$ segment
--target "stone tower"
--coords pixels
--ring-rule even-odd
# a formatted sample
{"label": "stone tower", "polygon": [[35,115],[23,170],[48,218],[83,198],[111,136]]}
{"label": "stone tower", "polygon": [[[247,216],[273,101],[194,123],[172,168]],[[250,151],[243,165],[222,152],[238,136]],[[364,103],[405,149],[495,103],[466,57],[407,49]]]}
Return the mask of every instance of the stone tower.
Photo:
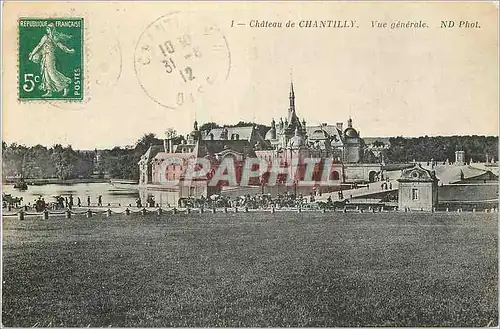
{"label": "stone tower", "polygon": [[346,163],[359,163],[361,160],[361,148],[359,134],[353,127],[351,118],[350,116],[347,122],[348,126],[343,133],[344,140],[344,144],[343,161]]}

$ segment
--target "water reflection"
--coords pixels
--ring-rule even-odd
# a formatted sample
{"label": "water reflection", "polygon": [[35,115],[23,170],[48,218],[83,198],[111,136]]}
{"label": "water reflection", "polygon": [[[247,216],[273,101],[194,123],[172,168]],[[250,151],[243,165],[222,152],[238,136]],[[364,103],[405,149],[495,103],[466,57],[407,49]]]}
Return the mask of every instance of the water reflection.
{"label": "water reflection", "polygon": [[12,196],[23,197],[23,204],[33,203],[39,196],[44,198],[48,202],[52,202],[56,201],[55,197],[60,196],[67,197],[73,194],[75,205],[79,196],[83,205],[87,205],[87,199],[90,195],[92,205],[97,204],[98,195],[102,195],[102,204],[105,206],[109,203],[112,206],[126,206],[130,205],[135,206],[138,197],[144,205],[149,196],[152,196],[157,204],[164,206],[176,204],[178,199],[178,193],[169,191],[153,191],[140,188],[136,185],[115,185],[108,183],[81,183],[77,184],[67,185],[52,184],[36,186],[29,186],[27,190],[21,191],[13,188],[13,184],[1,186],[3,193],[11,194]]}

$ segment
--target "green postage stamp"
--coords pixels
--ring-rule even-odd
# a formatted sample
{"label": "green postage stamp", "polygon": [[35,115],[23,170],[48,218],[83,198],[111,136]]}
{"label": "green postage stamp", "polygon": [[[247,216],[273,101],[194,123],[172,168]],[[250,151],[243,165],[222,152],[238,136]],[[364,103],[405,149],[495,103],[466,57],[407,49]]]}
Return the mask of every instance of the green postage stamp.
{"label": "green postage stamp", "polygon": [[84,23],[83,18],[20,18],[18,24],[19,51],[18,56],[19,73],[18,80],[19,100],[67,100],[74,101],[83,100],[84,89],[83,42]]}

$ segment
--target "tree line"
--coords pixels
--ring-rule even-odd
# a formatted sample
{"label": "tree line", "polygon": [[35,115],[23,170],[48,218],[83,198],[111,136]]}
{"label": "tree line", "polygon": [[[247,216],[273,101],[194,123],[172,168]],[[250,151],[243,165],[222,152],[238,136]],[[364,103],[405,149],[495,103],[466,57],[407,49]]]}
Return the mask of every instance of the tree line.
{"label": "tree line", "polygon": [[[133,146],[119,147],[103,150],[91,150],[87,151],[75,150],[69,145],[64,147],[58,143],[50,148],[40,145],[30,147],[13,143],[9,145],[3,140],[2,145],[2,157],[3,179],[8,178],[21,177],[27,179],[58,179],[62,180],[75,179],[102,178],[106,177],[122,179],[138,180],[139,176],[138,163],[141,157],[151,145],[162,145],[163,141],[150,132],[141,137]],[[169,130],[174,143],[180,143],[185,138],[176,135],[175,131]]]}
{"label": "tree line", "polygon": [[92,152],[73,150],[71,146],[63,147],[60,143],[48,148],[41,145],[37,145],[30,147],[13,143],[9,145],[3,141],[2,144],[2,161],[3,177],[10,177],[39,178],[43,179],[50,178],[57,178],[63,180],[75,178],[86,178],[92,175],[94,168],[94,156]]}
{"label": "tree line", "polygon": [[402,163],[414,161],[428,161],[433,160],[445,162],[447,159],[450,163],[455,161],[455,151],[464,151],[466,163],[472,159],[475,162],[484,162],[493,158],[498,161],[498,137],[492,136],[481,136],[474,135],[470,136],[443,136],[431,137],[427,136],[414,138],[394,137],[389,139],[390,146],[385,152],[385,156],[386,162],[395,163]]}
{"label": "tree line", "polygon": [[[138,161],[151,145],[162,145],[164,141],[152,133],[144,134],[133,146],[120,147],[104,150],[85,151],[75,150],[70,146],[55,145],[49,148],[41,145],[37,145],[30,147],[13,143],[8,146],[6,142],[2,142],[2,153],[3,178],[10,177],[41,178],[39,179],[55,178],[63,180],[78,178],[102,178],[106,177],[139,181]],[[479,136],[475,136],[427,137],[429,136],[414,138],[394,137],[389,139],[390,147],[383,151],[385,162],[390,163],[407,163],[414,160],[421,161],[428,161],[433,159],[439,162],[447,160],[453,162],[455,158],[455,151],[460,150],[465,151],[466,163],[472,158],[474,162],[484,162],[488,159],[498,160],[498,137],[490,136]],[[186,139],[171,129],[166,132],[173,140],[175,145]],[[212,121],[199,127],[201,131],[221,127]],[[262,125],[255,125],[263,137],[269,127]],[[365,154],[365,162],[377,162],[378,158],[369,158],[370,154]],[[248,126],[254,123],[240,121],[235,125],[229,126]],[[383,142],[375,141],[374,145],[383,147]]]}

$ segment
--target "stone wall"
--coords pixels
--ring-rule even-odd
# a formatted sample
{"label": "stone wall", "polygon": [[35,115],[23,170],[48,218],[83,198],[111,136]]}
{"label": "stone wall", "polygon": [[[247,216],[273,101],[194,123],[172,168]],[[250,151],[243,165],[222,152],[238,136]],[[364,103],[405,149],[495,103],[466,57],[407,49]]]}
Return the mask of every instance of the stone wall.
{"label": "stone wall", "polygon": [[477,201],[486,201],[491,200],[498,199],[499,188],[498,184],[494,183],[487,184],[454,184],[439,186],[438,189],[438,199],[440,203],[444,202],[455,201],[466,201],[470,202]]}
{"label": "stone wall", "polygon": [[370,182],[370,173],[372,173],[372,177],[375,173],[379,173],[381,170],[381,164],[346,164],[344,167],[344,178],[345,182]]}

